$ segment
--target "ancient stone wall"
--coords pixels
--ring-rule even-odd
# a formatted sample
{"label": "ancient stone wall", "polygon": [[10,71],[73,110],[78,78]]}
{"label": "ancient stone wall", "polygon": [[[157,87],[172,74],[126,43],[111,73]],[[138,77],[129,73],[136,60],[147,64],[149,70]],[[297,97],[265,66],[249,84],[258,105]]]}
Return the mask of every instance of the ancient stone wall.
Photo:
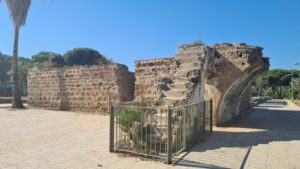
{"label": "ancient stone wall", "polygon": [[239,118],[251,109],[250,100],[251,85],[256,78],[262,73],[268,70],[269,64],[268,59],[263,57],[262,48],[255,46],[249,46],[243,43],[237,44],[222,43],[210,47],[199,43],[194,43],[181,46],[174,57],[139,61],[136,61],[135,75],[129,72],[126,66],[118,65],[83,67],[77,67],[35,72],[30,72],[28,76],[28,105],[61,110],[69,110],[106,113],[108,109],[108,93],[111,92],[113,100],[117,102],[124,101],[131,101],[134,96],[135,101],[148,100],[156,100],[154,105],[163,106],[174,106],[199,102],[203,99],[208,100],[213,99],[213,117],[215,125],[222,125]]}
{"label": "ancient stone wall", "polygon": [[214,104],[214,120],[215,124],[222,125],[240,117],[250,108],[250,95],[249,91],[252,83],[259,75],[268,70],[269,64],[268,59],[264,58],[262,52],[262,48],[255,46],[248,46],[245,44],[230,44],[224,43],[222,44],[218,44],[212,47],[216,52],[214,59],[210,61],[208,68],[206,76],[206,84],[205,88],[206,92],[206,98],[213,98]]}
{"label": "ancient stone wall", "polygon": [[135,97],[138,101],[141,97],[153,99],[162,99],[161,106],[169,106],[182,104],[200,102],[203,95],[205,100],[213,99],[213,116],[214,124],[219,125],[223,125],[241,117],[250,111],[251,84],[259,75],[268,70],[269,64],[268,59],[263,57],[262,48],[255,46],[249,46],[243,43],[236,44],[222,43],[210,47],[199,44],[190,44],[180,47],[175,57],[167,59],[156,59],[136,62],[136,90]]}
{"label": "ancient stone wall", "polygon": [[176,64],[174,58],[160,58],[162,59],[157,59],[138,61],[135,62],[135,100],[140,101],[143,99],[147,99],[154,100],[158,99],[161,95],[161,90],[165,87],[164,84],[164,77],[169,77],[173,75],[175,71]]}
{"label": "ancient stone wall", "polygon": [[108,97],[110,92],[114,102],[126,101],[130,101],[133,99],[134,87],[134,82],[133,77],[126,66],[117,64],[113,65],[82,67],[75,67],[56,69],[45,71],[35,71],[29,72],[28,79],[28,104],[31,106],[40,107],[57,110],[69,110],[85,112],[104,113],[108,113]]}

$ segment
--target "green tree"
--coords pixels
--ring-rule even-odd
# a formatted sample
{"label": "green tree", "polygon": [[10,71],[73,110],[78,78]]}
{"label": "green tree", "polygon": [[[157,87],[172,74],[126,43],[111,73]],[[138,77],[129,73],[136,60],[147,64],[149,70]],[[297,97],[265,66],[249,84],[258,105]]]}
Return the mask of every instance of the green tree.
{"label": "green tree", "polygon": [[254,87],[254,89],[256,93],[256,95],[261,96],[263,96],[263,93],[265,89],[268,85],[268,82],[266,76],[260,76],[260,78],[259,76],[255,82]]}
{"label": "green tree", "polygon": [[76,48],[72,50],[65,53],[64,56],[65,61],[69,66],[80,65],[89,65],[104,64],[108,64],[109,62],[106,58],[97,51],[93,49],[87,48]]}
{"label": "green tree", "polygon": [[20,57],[19,60],[18,64],[19,66],[19,71],[20,77],[19,75],[20,80],[20,84],[21,94],[22,96],[26,96],[27,94],[27,77],[29,70],[36,66],[38,64],[36,63],[30,59],[24,57]]}
{"label": "green tree", "polygon": [[31,0],[6,0],[6,3],[10,12],[11,17],[14,25],[14,37],[13,58],[12,66],[13,74],[13,98],[12,107],[15,108],[24,108],[21,98],[19,80],[18,59],[18,51],[19,31],[21,26],[25,25],[27,15],[29,8],[31,4]]}
{"label": "green tree", "polygon": [[292,98],[291,89],[291,83],[292,79],[294,79],[298,77],[300,77],[300,71],[296,70],[295,70],[273,69],[275,70],[271,70],[257,78],[252,87],[252,92],[253,96],[268,96],[274,98]]}
{"label": "green tree", "polygon": [[6,55],[0,53],[0,96],[8,96],[12,95],[11,78],[10,74],[9,73],[11,70],[11,64],[12,60],[10,56]]}
{"label": "green tree", "polygon": [[7,55],[1,54],[0,52],[0,78],[1,76],[0,80],[0,84],[4,85],[10,83],[10,77],[8,73],[11,69],[11,66],[9,66],[13,63],[11,63],[12,59]]}
{"label": "green tree", "polygon": [[299,77],[297,78],[293,78],[292,83],[291,81],[292,93],[294,99],[298,99],[299,101],[300,97],[300,79]]}
{"label": "green tree", "polygon": [[44,68],[48,66],[49,67],[62,67],[66,64],[62,55],[54,53],[55,52],[41,52],[37,54],[32,56],[32,60],[38,64],[40,68]]}

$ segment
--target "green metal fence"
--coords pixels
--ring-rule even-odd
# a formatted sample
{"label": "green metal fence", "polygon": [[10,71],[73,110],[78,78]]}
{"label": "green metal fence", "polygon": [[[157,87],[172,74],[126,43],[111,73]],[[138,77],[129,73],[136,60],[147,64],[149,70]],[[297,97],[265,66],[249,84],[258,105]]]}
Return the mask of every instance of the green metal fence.
{"label": "green metal fence", "polygon": [[171,164],[173,159],[181,152],[201,141],[207,134],[212,132],[212,100],[208,101],[204,101],[199,103],[177,107],[153,107],[149,104],[142,103],[126,104],[110,104],[110,144],[109,146],[110,152],[122,152],[158,158],[166,159],[168,164]]}

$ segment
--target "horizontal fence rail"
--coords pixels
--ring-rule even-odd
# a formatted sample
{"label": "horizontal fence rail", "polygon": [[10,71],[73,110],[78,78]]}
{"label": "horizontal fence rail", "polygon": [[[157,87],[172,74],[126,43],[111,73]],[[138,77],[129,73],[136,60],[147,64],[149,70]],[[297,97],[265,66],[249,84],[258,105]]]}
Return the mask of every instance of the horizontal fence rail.
{"label": "horizontal fence rail", "polygon": [[110,144],[109,146],[110,152],[121,152],[128,153],[150,157],[162,158],[167,160],[168,164],[171,164],[173,159],[181,152],[201,141],[208,134],[212,132],[212,100],[208,101],[204,101],[196,104],[187,105],[176,107],[155,107],[148,103],[116,104],[110,103],[109,109],[110,113]]}

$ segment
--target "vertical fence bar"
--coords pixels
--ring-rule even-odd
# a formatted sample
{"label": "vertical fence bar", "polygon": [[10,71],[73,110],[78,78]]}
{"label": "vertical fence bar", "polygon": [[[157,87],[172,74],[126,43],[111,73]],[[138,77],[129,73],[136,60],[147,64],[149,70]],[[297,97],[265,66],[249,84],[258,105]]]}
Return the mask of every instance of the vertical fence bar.
{"label": "vertical fence bar", "polygon": [[109,151],[112,152],[114,151],[114,109],[112,105],[111,98],[111,94],[109,94],[109,106],[110,122],[110,129],[109,144]]}
{"label": "vertical fence bar", "polygon": [[195,130],[196,129],[195,133],[196,135],[196,142],[199,143],[200,139],[199,121],[200,117],[199,116],[200,109],[199,104],[196,104],[194,105],[196,110],[195,112],[196,118]]}
{"label": "vertical fence bar", "polygon": [[205,117],[206,111],[206,101],[203,101],[203,106],[204,104],[203,109],[203,133],[205,137],[206,133],[206,123],[205,125],[206,121],[206,115]]}
{"label": "vertical fence bar", "polygon": [[167,150],[167,163],[170,164],[172,163],[172,111],[170,107],[168,107],[168,135]]}
{"label": "vertical fence bar", "polygon": [[213,101],[211,97],[210,102],[210,133],[214,132],[213,131]]}
{"label": "vertical fence bar", "polygon": [[183,115],[183,146],[185,150],[187,147],[187,143],[186,145],[187,141],[187,139],[186,135],[187,137],[186,132],[187,128],[186,127],[186,107],[183,107],[182,109],[183,113],[182,111]]}
{"label": "vertical fence bar", "polygon": [[[164,110],[162,109],[161,108],[159,112],[160,112],[159,118],[161,119],[159,120],[160,126],[162,126],[163,122],[162,123],[163,118],[162,120],[162,114]],[[162,154],[162,135],[160,132],[160,153],[158,154]]]}
{"label": "vertical fence bar", "polygon": [[[114,149],[117,149],[118,147],[118,143],[120,136],[121,130],[118,130],[119,126],[118,122],[116,120],[116,123],[114,125],[115,129],[114,127],[115,130],[114,135],[115,135],[114,140],[115,144],[114,145]],[[112,118],[118,119],[118,116],[120,116],[120,113],[118,113],[115,114],[117,108],[117,111],[119,112],[120,108],[115,106],[114,109],[114,113],[113,111],[114,115],[113,113],[114,117]]]}
{"label": "vertical fence bar", "polygon": [[157,149],[156,144],[157,146],[157,139],[156,141],[157,137],[157,130],[156,132],[157,127],[156,129],[157,123],[157,111],[155,111],[154,115],[155,113],[154,120],[155,118],[154,123],[154,127],[153,127],[155,139],[154,137],[155,140],[154,143],[155,141],[154,146],[154,155],[156,155],[156,151]]}

